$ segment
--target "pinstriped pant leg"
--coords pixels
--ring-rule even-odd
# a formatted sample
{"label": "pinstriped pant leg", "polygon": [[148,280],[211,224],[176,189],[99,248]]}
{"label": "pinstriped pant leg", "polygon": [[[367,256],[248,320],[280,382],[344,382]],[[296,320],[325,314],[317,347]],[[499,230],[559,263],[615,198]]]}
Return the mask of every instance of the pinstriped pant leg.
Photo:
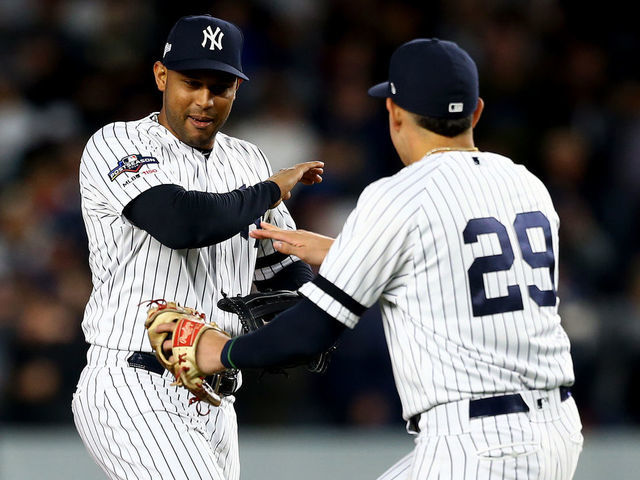
{"label": "pinstriped pant leg", "polygon": [[412,465],[413,461],[414,451],[412,451],[398,461],[387,470],[383,474],[379,476],[377,480],[408,480]]}
{"label": "pinstriped pant leg", "polygon": [[441,466],[441,462],[439,458],[441,438],[437,437],[419,437],[416,441],[416,445],[412,451],[393,465],[378,478],[378,480],[409,480],[438,478],[439,473]]}
{"label": "pinstriped pant leg", "polygon": [[74,416],[78,430],[89,452],[109,478],[131,480],[165,478],[192,480],[237,480],[239,476],[239,464],[237,452],[237,431],[232,402],[228,402],[221,408],[212,408],[208,416],[198,416],[194,406],[188,406],[189,393],[184,389],[169,386],[171,380],[139,369],[114,367],[87,367],[80,380],[73,402]]}
{"label": "pinstriped pant leg", "polygon": [[93,459],[106,474],[108,478],[124,478],[125,474],[123,467],[117,459],[117,453],[112,451],[107,433],[102,423],[107,421],[104,416],[104,409],[100,407],[101,403],[98,399],[97,373],[95,368],[86,367],[82,373],[72,401],[72,409],[74,417],[74,422],[84,444]]}
{"label": "pinstriped pant leg", "polygon": [[549,467],[544,478],[567,480],[572,479],[575,472],[583,444],[582,427],[577,408],[573,399],[569,398],[560,407],[561,415],[551,421],[540,424],[541,436],[549,447],[545,449],[546,463]]}
{"label": "pinstriped pant leg", "polygon": [[566,461],[567,479],[572,479],[575,473],[580,455],[583,448],[584,439],[582,433],[582,424],[580,418],[578,409],[573,398],[570,398],[562,404],[565,414],[561,419],[558,429],[566,444],[568,444]]}
{"label": "pinstriped pant leg", "polygon": [[238,446],[238,438],[236,414],[233,405],[235,398],[232,396],[223,398],[221,406],[216,409],[211,411],[206,420],[206,435],[210,447],[215,453],[217,463],[221,466],[224,475],[224,479],[238,479],[240,475],[240,464]]}
{"label": "pinstriped pant leg", "polygon": [[468,418],[469,404],[468,400],[441,405],[423,413],[420,423],[421,432],[417,439],[412,469],[409,478],[413,480],[534,480],[539,480],[541,458],[540,454],[539,441],[525,414],[502,415],[475,419]]}

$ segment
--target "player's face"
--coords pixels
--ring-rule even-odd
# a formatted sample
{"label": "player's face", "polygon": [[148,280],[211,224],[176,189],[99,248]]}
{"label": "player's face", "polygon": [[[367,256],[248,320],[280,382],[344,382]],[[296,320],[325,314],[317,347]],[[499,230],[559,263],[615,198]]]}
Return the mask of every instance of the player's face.
{"label": "player's face", "polygon": [[206,149],[212,148],[215,135],[225,123],[231,110],[239,82],[234,75],[216,71],[186,71],[180,72],[166,69],[159,61],[154,68],[158,87],[163,93],[163,106],[159,116],[159,122],[167,128],[181,141],[195,148]]}

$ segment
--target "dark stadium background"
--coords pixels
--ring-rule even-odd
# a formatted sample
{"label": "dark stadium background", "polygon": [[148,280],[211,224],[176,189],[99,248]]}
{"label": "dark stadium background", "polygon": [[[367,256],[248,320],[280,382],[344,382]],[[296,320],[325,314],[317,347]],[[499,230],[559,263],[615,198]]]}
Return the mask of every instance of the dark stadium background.
{"label": "dark stadium background", "polygon": [[[479,149],[500,152],[527,166],[547,183],[561,218],[560,305],[564,325],[571,338],[577,379],[574,392],[586,428],[640,424],[640,249],[638,219],[640,203],[640,41],[634,17],[609,1],[606,8],[593,2],[466,0],[429,1],[349,0],[236,0],[207,2],[35,0],[0,0],[0,375],[0,425],[72,425],[70,402],[86,349],[79,324],[91,286],[77,184],[78,166],[84,143],[95,130],[112,121],[137,119],[161,107],[150,67],[161,54],[169,28],[180,15],[207,12],[237,23],[245,33],[244,69],[252,80],[242,85],[225,132],[256,142],[269,155],[275,168],[316,158],[326,162],[324,184],[297,190],[288,204],[299,227],[335,235],[364,185],[402,167],[388,139],[384,105],[366,96],[367,87],[386,78],[388,59],[395,47],[411,38],[435,36],[456,41],[477,59],[486,109],[475,136]],[[248,373],[237,401],[240,425],[342,425],[375,427],[401,424],[399,404],[393,383],[378,312],[372,309],[356,330],[346,335],[326,376],[319,377],[295,369],[287,377]]]}

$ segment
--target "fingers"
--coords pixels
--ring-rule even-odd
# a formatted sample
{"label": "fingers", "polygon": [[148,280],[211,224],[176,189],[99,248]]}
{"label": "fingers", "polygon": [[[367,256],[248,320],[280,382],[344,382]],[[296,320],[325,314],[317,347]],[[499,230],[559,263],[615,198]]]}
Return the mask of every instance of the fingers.
{"label": "fingers", "polygon": [[295,167],[297,168],[301,168],[305,170],[308,170],[314,168],[320,168],[324,167],[324,162],[320,161],[308,161],[310,162],[305,162],[297,164]]}
{"label": "fingers", "polygon": [[267,222],[261,221],[261,228],[265,230],[272,231],[281,231],[283,230],[275,225],[274,225]]}
{"label": "fingers", "polygon": [[249,236],[256,239],[280,239],[277,231],[259,230],[253,230],[249,232]]}
{"label": "fingers", "polygon": [[273,244],[274,249],[279,252],[286,255],[297,255],[299,248],[289,243],[281,241],[274,241]]}
{"label": "fingers", "polygon": [[266,222],[261,222],[262,229],[253,230],[249,233],[252,238],[263,239],[269,239],[282,241],[290,243],[295,243],[295,230],[284,230],[277,227]]}
{"label": "fingers", "polygon": [[323,168],[311,168],[305,172],[300,180],[300,182],[306,185],[311,185],[315,183],[321,183],[322,181]]}
{"label": "fingers", "polygon": [[[162,349],[165,355],[170,363],[173,363],[175,359],[172,353],[172,340],[166,340],[163,342]],[[167,357],[168,354],[169,356]]]}
{"label": "fingers", "polygon": [[298,164],[294,167],[303,171],[302,176],[300,182],[306,185],[310,185],[315,183],[319,183],[323,180],[321,176],[323,172],[324,162],[316,161],[311,161]]}
{"label": "fingers", "polygon": [[163,323],[159,325],[155,329],[157,333],[161,333],[166,332],[172,333],[175,329],[176,327],[176,323],[172,322],[168,323]]}

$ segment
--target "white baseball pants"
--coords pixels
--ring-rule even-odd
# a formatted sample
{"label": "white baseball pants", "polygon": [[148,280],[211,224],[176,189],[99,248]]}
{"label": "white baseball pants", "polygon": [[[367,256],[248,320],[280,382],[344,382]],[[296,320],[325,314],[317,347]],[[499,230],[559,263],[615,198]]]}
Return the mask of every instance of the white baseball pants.
{"label": "white baseball pants", "polygon": [[[155,480],[159,479],[186,480],[238,480],[240,467],[239,461],[236,417],[233,405],[234,397],[225,397],[220,407],[211,407],[207,415],[198,415],[197,405],[189,405],[190,394],[185,388],[169,386],[174,378],[167,372],[162,375],[129,366],[126,359],[132,352],[118,351],[94,346],[89,349],[88,363],[81,375],[72,403],[75,425],[88,451],[110,479],[127,480]],[[200,410],[206,412],[209,405],[200,403]]]}
{"label": "white baseball pants", "polygon": [[378,478],[381,480],[570,480],[574,474],[583,443],[582,427],[577,408],[572,396],[561,402],[558,389],[549,391],[528,391],[520,393],[529,408],[529,412],[515,413],[469,419],[469,401],[465,400],[437,406],[422,414],[419,423],[420,433],[416,436],[414,449]]}

